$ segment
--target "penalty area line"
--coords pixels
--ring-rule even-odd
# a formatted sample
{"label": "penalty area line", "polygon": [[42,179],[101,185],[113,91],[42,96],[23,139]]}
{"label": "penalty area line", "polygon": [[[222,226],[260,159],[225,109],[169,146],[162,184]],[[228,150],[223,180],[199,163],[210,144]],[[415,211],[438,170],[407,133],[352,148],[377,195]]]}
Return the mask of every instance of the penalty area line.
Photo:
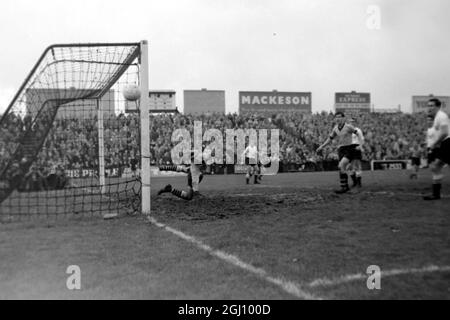
{"label": "penalty area line", "polygon": [[[323,278],[317,279],[309,283],[308,287],[312,288],[321,287],[327,287],[339,285],[356,281],[365,279],[364,280],[368,279],[369,275],[367,274],[357,273],[359,274],[351,274],[331,279],[327,278]],[[421,268],[413,268],[399,269],[395,269],[384,271],[381,270],[381,278],[385,277],[389,277],[401,275],[412,274],[430,273],[437,272],[450,272],[450,266],[439,266],[431,265]]]}
{"label": "penalty area line", "polygon": [[220,250],[217,250],[195,238],[171,227],[159,222],[155,219],[151,217],[148,217],[148,221],[153,225],[170,233],[194,245],[198,248],[219,259],[227,263],[251,273],[268,282],[277,286],[285,292],[300,299],[311,300],[318,300],[319,298],[305,291],[296,283],[277,277],[270,276],[264,269],[255,267],[243,261],[236,256]]}

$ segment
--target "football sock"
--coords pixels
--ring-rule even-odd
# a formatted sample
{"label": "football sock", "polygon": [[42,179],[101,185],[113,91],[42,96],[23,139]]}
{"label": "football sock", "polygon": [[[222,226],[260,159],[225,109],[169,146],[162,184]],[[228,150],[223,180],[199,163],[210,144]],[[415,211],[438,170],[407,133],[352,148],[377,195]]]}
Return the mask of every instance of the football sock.
{"label": "football sock", "polygon": [[356,185],[360,187],[362,186],[362,172],[360,171],[356,171]]}
{"label": "football sock", "polygon": [[172,194],[182,199],[187,200],[191,200],[192,198],[192,192],[189,192],[183,191],[173,188],[171,192],[172,192]]}
{"label": "football sock", "polygon": [[432,189],[433,191],[433,196],[436,198],[440,198],[441,194],[441,183],[433,183]]}
{"label": "football sock", "polygon": [[353,173],[352,173],[350,177],[351,177],[353,184],[353,186],[356,186],[357,184],[357,177],[355,172]]}
{"label": "football sock", "polygon": [[192,175],[190,172],[188,175],[188,186],[191,187],[192,187]]}
{"label": "football sock", "polygon": [[440,199],[441,197],[441,182],[443,178],[443,174],[441,173],[433,173],[432,178],[433,176],[432,193],[432,194],[433,195],[424,197],[425,200],[431,200]]}
{"label": "football sock", "polygon": [[347,189],[349,188],[348,183],[348,175],[345,173],[340,173],[340,184],[342,189]]}
{"label": "football sock", "polygon": [[162,165],[164,166],[160,166],[159,169],[161,171],[177,171],[178,173],[178,166],[174,165]]}

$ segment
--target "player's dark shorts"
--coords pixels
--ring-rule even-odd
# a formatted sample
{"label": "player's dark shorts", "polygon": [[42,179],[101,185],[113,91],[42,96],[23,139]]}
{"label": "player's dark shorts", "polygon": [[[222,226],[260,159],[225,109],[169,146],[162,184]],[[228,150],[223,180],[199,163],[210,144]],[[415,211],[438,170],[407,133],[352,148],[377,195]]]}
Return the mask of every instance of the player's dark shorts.
{"label": "player's dark shorts", "polygon": [[342,146],[338,148],[338,152],[339,160],[340,162],[344,157],[346,158],[350,161],[355,160],[355,153],[357,145],[349,145],[345,146]]}
{"label": "player's dark shorts", "polygon": [[411,164],[414,166],[420,166],[421,164],[421,159],[418,157],[411,157],[410,160],[411,160]]}
{"label": "player's dark shorts", "polygon": [[433,150],[435,153],[436,158],[448,164],[450,164],[450,138],[448,138],[441,142],[441,144],[440,147]]}
{"label": "player's dark shorts", "polygon": [[362,159],[362,151],[359,149],[355,147],[352,152],[353,153],[352,156],[353,159],[351,160],[357,160],[361,161]]}
{"label": "player's dark shorts", "polygon": [[246,157],[245,160],[245,164],[248,165],[253,165],[251,166],[257,165],[259,166],[260,165],[259,161],[255,160],[257,159],[251,158]]}

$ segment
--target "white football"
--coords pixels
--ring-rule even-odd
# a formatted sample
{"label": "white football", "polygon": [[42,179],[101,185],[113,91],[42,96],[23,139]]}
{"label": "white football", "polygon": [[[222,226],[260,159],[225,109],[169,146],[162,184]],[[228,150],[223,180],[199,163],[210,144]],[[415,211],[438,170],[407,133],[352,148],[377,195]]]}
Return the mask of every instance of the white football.
{"label": "white football", "polygon": [[139,86],[135,84],[131,84],[124,87],[123,91],[123,95],[126,100],[133,101],[139,100],[141,96],[141,92]]}

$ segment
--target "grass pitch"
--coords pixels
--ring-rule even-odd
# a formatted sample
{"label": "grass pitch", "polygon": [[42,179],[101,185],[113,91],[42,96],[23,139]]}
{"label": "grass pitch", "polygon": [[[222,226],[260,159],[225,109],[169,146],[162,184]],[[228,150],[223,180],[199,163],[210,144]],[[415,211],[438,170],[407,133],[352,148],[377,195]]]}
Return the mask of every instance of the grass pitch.
{"label": "grass pitch", "polygon": [[[152,217],[166,227],[159,227],[141,216],[128,216],[106,221],[98,218],[46,220],[37,222],[6,223],[0,226],[0,298],[77,299],[139,298],[150,299],[294,299],[304,297],[327,299],[450,299],[450,183],[443,185],[445,197],[438,202],[424,202],[419,195],[429,191],[430,172],[421,172],[418,180],[409,180],[407,171],[364,172],[362,191],[338,196],[331,191],[338,186],[337,173],[298,173],[264,177],[261,185],[245,185],[245,177],[237,175],[206,176],[200,187],[202,195],[187,203],[168,194],[156,197],[157,190],[168,183],[180,188],[186,185],[185,177],[165,178],[152,178]],[[371,265],[378,265],[382,271],[381,290],[368,290],[366,269]],[[69,291],[66,286],[69,265],[78,265],[81,270],[81,291]],[[303,296],[289,290],[289,286],[300,290]]]}

